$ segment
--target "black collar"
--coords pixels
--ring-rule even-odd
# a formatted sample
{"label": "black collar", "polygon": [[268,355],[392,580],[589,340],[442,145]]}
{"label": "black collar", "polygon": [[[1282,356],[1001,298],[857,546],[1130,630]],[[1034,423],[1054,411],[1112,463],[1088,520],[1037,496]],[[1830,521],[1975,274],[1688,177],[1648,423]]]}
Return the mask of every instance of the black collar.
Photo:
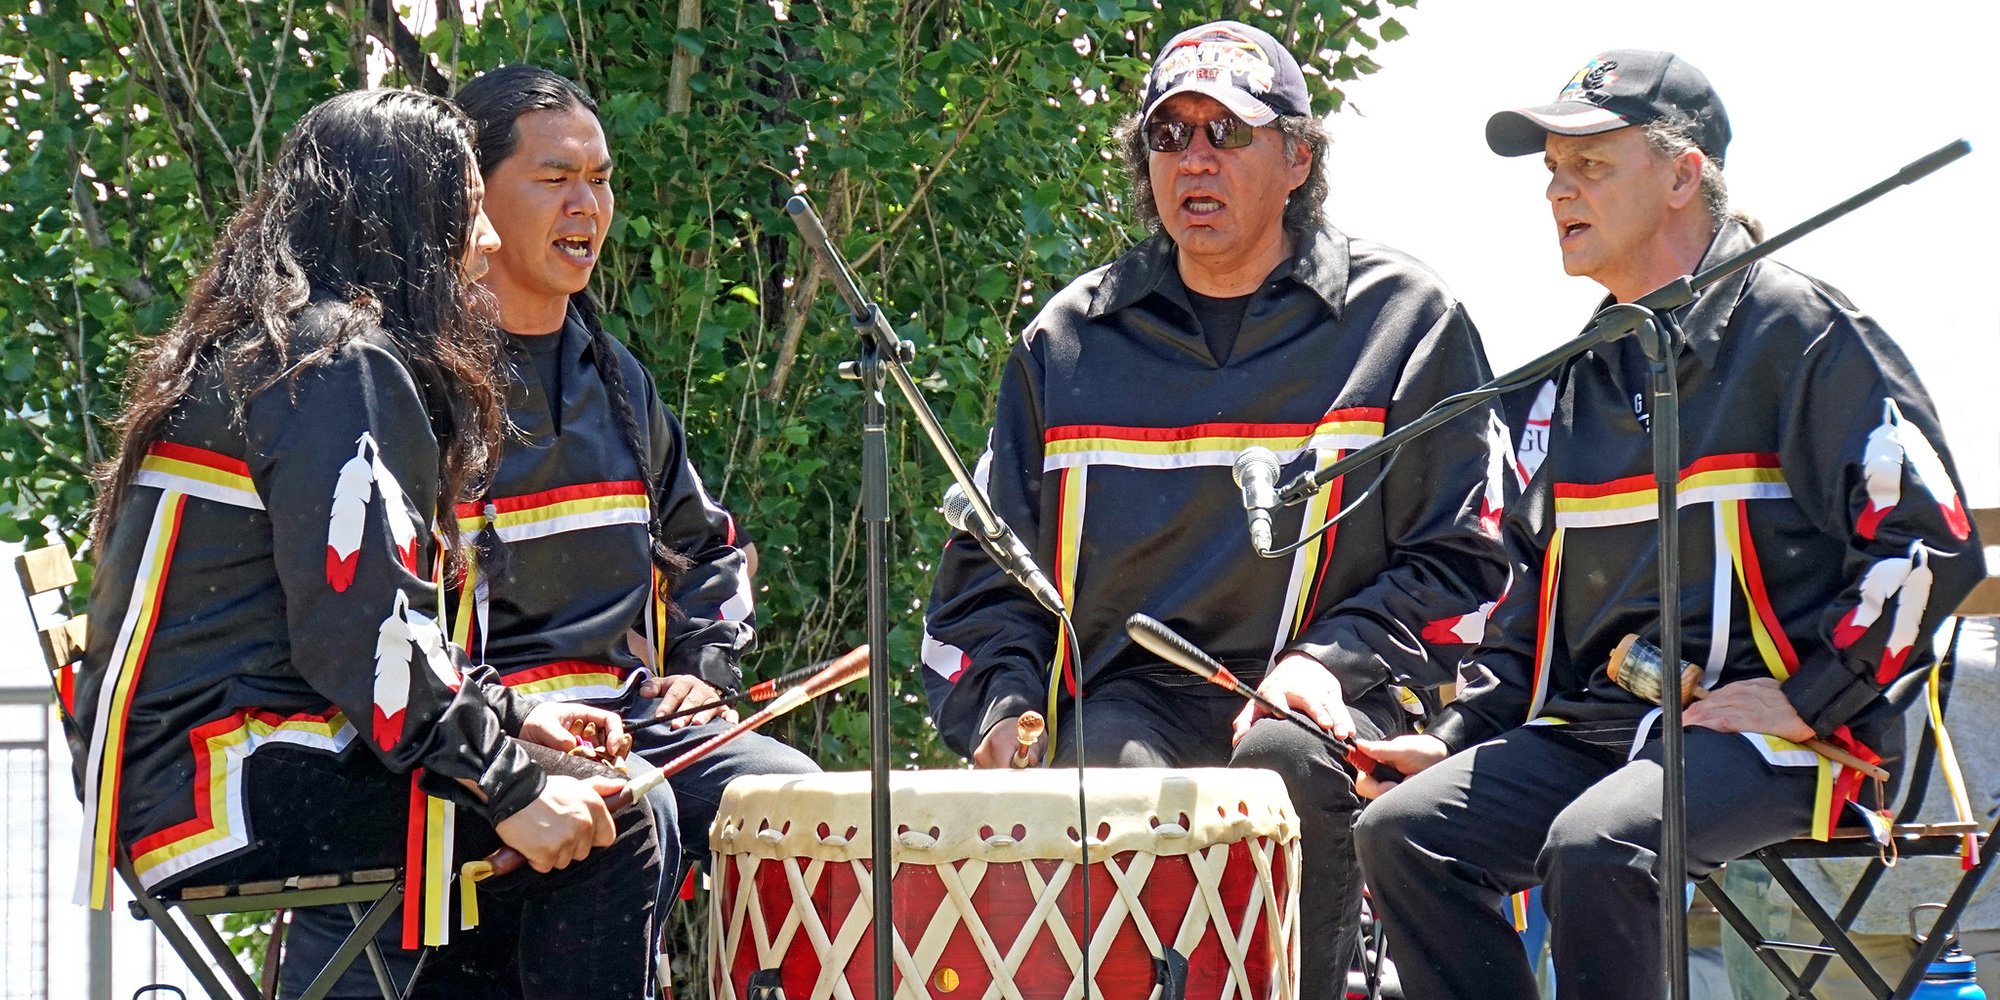
{"label": "black collar", "polygon": [[[1707,368],[1714,369],[1721,345],[1723,333],[1744,293],[1749,278],[1756,265],[1751,265],[1722,278],[1702,292],[1695,302],[1679,311],[1671,317],[1679,324],[1687,345]],[[1719,228],[1698,267],[1697,272],[1752,248],[1755,244],[1745,227],[1735,219],[1727,219]]]}
{"label": "black collar", "polygon": [[[1701,292],[1695,301],[1667,315],[1668,320],[1679,327],[1684,347],[1692,351],[1703,365],[1713,371],[1721,348],[1722,334],[1745,290],[1750,273],[1756,269],[1754,264],[1724,277]],[[1755,243],[1741,223],[1731,218],[1718,228],[1695,273],[1753,247]],[[1617,303],[1614,297],[1606,296],[1598,305],[1599,312]]]}
{"label": "black collar", "polygon": [[[543,336],[558,338],[561,344],[561,352],[565,364],[574,364],[586,360],[594,360],[595,345],[593,337],[577,307],[572,303],[567,307],[563,323],[557,330]],[[510,338],[525,338],[529,336],[508,331]]]}
{"label": "black collar", "polygon": [[[1094,319],[1128,307],[1151,293],[1165,294],[1186,306],[1185,296],[1176,265],[1176,247],[1165,231],[1158,231],[1109,265],[1091,300],[1087,315]],[[1330,225],[1323,225],[1299,241],[1292,256],[1280,262],[1267,279],[1267,283],[1290,278],[1316,293],[1327,305],[1336,321],[1342,313],[1350,269],[1349,238]]]}

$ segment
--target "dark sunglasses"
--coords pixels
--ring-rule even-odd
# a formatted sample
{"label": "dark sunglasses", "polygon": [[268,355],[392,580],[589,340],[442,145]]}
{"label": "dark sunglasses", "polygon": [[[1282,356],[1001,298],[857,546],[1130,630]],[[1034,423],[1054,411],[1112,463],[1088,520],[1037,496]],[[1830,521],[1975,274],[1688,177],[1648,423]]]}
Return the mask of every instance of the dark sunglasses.
{"label": "dark sunglasses", "polygon": [[[1147,123],[1144,130],[1148,148],[1155,152],[1171,153],[1184,151],[1190,146],[1196,129],[1196,124],[1180,121],[1165,120]],[[1231,149],[1249,146],[1254,139],[1254,127],[1236,117],[1228,115],[1203,122],[1200,126],[1206,133],[1211,146],[1216,149]]]}

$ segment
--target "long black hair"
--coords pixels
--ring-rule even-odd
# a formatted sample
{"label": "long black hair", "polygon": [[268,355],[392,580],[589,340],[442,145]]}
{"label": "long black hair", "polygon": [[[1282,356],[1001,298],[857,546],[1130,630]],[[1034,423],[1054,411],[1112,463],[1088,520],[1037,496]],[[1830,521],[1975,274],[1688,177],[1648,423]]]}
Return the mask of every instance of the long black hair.
{"label": "long black hair", "polygon": [[[461,111],[440,98],[404,90],[370,90],[339,94],[308,111],[289,135],[259,188],[227,226],[174,325],[142,350],[130,368],[125,408],[117,423],[118,456],[97,471],[100,499],[92,527],[103,540],[140,461],[203,364],[218,363],[238,416],[255,396],[332,354],[355,334],[379,326],[402,349],[423,389],[440,446],[440,526],[449,563],[458,564],[460,531],[450,511],[497,453],[504,416],[489,297],[464,277],[478,207],[471,200],[476,170],[473,124]],[[314,302],[334,303],[332,327],[307,334],[298,329],[297,317]]]}
{"label": "long black hair", "polygon": [[[513,155],[519,140],[517,119],[537,111],[584,111],[596,117],[599,105],[578,83],[536,66],[515,64],[496,68],[467,83],[455,96],[459,105],[476,124],[478,132],[477,156],[482,171],[491,172]],[[587,288],[571,294],[569,304],[592,339],[592,354],[607,391],[622,438],[637,463],[641,480],[646,482],[651,513],[648,525],[649,556],[666,580],[666,592],[691,563],[666,544],[646,436],[639,420],[639,410],[619,359],[622,354],[600,321],[598,304]],[[480,553],[489,573],[504,575],[505,557],[497,533],[489,529],[481,533]]]}

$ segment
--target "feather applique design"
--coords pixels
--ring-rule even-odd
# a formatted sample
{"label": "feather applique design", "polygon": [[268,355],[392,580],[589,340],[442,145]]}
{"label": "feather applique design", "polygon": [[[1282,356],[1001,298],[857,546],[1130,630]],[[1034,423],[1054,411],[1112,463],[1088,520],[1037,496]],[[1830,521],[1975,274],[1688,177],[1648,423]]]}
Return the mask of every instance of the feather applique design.
{"label": "feather applique design", "polygon": [[1864,447],[1862,466],[1864,484],[1870,501],[1856,522],[1857,533],[1865,539],[1874,540],[1880,521],[1900,502],[1904,451],[1899,439],[1896,405],[1893,400],[1885,399],[1884,421],[1869,434]]}
{"label": "feather applique design", "polygon": [[407,595],[398,589],[392,611],[380,624],[376,649],[371,736],[383,751],[391,749],[400,739],[408,701],[413,637],[408,617],[410,613]]}
{"label": "feather applique design", "polygon": [[401,484],[382,460],[380,448],[370,433],[364,431],[357,440],[356,455],[345,463],[339,472],[332,501],[329,523],[327,565],[328,584],[337,592],[345,592],[354,580],[365,527],[368,504],[379,493],[384,505],[384,516],[390,540],[402,564],[412,573],[417,573],[418,531]]}
{"label": "feather applique design", "polygon": [[[372,467],[375,485],[385,505],[385,513],[392,543],[405,567],[412,573],[417,573],[417,530],[400,483],[382,460],[379,448],[374,448]],[[372,449],[374,443],[371,437],[369,443]]]}
{"label": "feather applique design", "polygon": [[1910,651],[1919,638],[1921,623],[1927,609],[1934,575],[1928,565],[1930,553],[1919,543],[1913,543],[1910,556],[1911,568],[1898,594],[1898,603],[1876,678],[1878,684],[1885,684],[1899,676]]}
{"label": "feather applique design", "polygon": [[926,667],[954,684],[971,664],[971,657],[959,648],[936,639],[926,630],[923,634],[921,644],[921,658]]}
{"label": "feather applique design", "polygon": [[1936,502],[1947,525],[1955,538],[1962,541],[1970,536],[1970,527],[1968,514],[1956,491],[1939,455],[1920,428],[1902,420],[1893,400],[1886,403],[1896,417],[1900,428],[1898,435],[1910,470]]}
{"label": "feather applique design", "polygon": [[1869,502],[1857,522],[1857,532],[1864,538],[1874,540],[1881,520],[1900,502],[1902,474],[1905,467],[1935,500],[1950,531],[1959,541],[1970,537],[1969,517],[1935,448],[1921,429],[1905,420],[1893,398],[1885,398],[1883,423],[1871,432],[1864,447],[1862,469]]}
{"label": "feather applique design", "polygon": [[1858,602],[1840,620],[1833,629],[1833,645],[1839,649],[1845,649],[1853,645],[1878,621],[1888,602],[1903,586],[1913,568],[1909,557],[1888,557],[1880,560],[1868,569],[1861,582]]}
{"label": "feather applique design", "polygon": [[373,464],[367,455],[375,443],[365,432],[358,441],[356,455],[344,463],[339,471],[330,507],[326,569],[328,583],[335,592],[345,592],[353,582],[356,572],[367,507],[373,493]]}
{"label": "feather applique design", "polygon": [[1422,629],[1421,636],[1427,642],[1443,645],[1460,644],[1468,645],[1477,643],[1483,636],[1488,619],[1498,602],[1487,602],[1471,613],[1431,621]]}
{"label": "feather applique design", "polygon": [[457,692],[462,686],[462,679],[446,650],[445,637],[435,621],[415,609],[405,608],[403,615],[409,640],[414,644],[427,666],[440,682],[453,692]]}
{"label": "feather applique design", "polygon": [[1487,431],[1488,458],[1486,482],[1479,519],[1482,531],[1490,538],[1500,538],[1500,525],[1505,499],[1505,482],[1512,452],[1507,429],[1497,413],[1490,413]]}

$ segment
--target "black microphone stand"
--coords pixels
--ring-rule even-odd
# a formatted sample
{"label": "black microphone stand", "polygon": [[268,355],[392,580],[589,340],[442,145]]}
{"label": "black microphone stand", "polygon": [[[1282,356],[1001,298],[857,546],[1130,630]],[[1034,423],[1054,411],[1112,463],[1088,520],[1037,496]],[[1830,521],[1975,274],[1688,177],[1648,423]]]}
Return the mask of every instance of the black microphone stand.
{"label": "black microphone stand", "polygon": [[[1599,311],[1582,334],[1514,371],[1446,400],[1407,425],[1321,469],[1304,471],[1279,491],[1285,505],[1299,504],[1340,476],[1387,457],[1409,443],[1492,399],[1545,377],[1586,352],[1634,334],[1648,360],[1652,399],[1651,432],[1653,472],[1657,495],[1658,572],[1662,660],[1672,672],[1681,659],[1678,498],[1679,452],[1679,402],[1675,364],[1681,346],[1678,325],[1658,317],[1692,303],[1702,289],[1841,217],[1899,186],[1910,184],[1970,152],[1970,144],[1961,138],[1915,161],[1888,178],[1772,238],[1690,277],[1682,276],[1630,303],[1613,304]],[[1662,684],[1663,800],[1659,870],[1662,935],[1660,946],[1669,1000],[1687,1000],[1686,900],[1679,887],[1685,876],[1685,780],[1680,686]]]}
{"label": "black microphone stand", "polygon": [[875,1000],[889,1000],[893,994],[893,945],[891,788],[889,783],[890,735],[888,668],[889,472],[886,433],[887,410],[883,394],[884,374],[900,390],[919,426],[966,495],[981,532],[991,539],[1003,538],[1007,530],[977,486],[905,366],[915,359],[914,345],[900,338],[864,293],[807,199],[796,195],[786,202],[786,211],[847,306],[860,341],[860,360],[840,364],[841,377],[861,382],[863,393],[862,502],[868,567],[866,636],[870,647],[869,680],[873,976]]}

